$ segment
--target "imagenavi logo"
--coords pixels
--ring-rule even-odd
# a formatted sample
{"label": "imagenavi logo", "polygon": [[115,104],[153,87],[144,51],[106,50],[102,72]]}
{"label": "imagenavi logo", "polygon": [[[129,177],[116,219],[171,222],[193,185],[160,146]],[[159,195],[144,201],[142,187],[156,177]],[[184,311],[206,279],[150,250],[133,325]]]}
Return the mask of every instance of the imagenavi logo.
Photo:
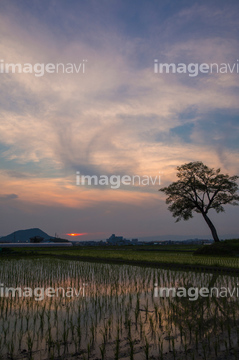
{"label": "imagenavi logo", "polygon": [[215,73],[219,74],[226,74],[231,73],[239,74],[239,59],[235,64],[223,63],[209,63],[211,64],[205,63],[188,63],[190,64],[180,63],[177,64],[173,63],[159,63],[158,59],[154,59],[154,74],[164,74],[162,73],[170,74],[168,73],[177,74],[187,74],[191,77],[195,77],[200,74],[211,74]]}

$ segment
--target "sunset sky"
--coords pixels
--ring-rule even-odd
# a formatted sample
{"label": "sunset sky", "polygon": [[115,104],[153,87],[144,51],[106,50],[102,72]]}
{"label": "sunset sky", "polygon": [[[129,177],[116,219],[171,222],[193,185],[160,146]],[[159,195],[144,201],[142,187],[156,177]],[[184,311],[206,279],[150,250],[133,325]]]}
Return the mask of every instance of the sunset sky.
{"label": "sunset sky", "polygon": [[[69,234],[81,234],[73,240],[106,239],[113,233],[129,238],[157,236],[174,236],[211,238],[210,232],[201,215],[196,214],[192,220],[176,223],[165,203],[165,195],[158,191],[160,185],[142,186],[126,186],[121,188],[76,186],[76,170],[85,175],[126,175],[155,176],[160,174],[162,187],[176,180],[176,167],[189,161],[201,161],[211,167],[220,168],[231,175],[239,174],[239,73],[211,73],[190,77],[188,73],[176,74],[154,74],[154,60],[164,63],[196,63],[239,64],[239,1],[149,0],[86,0],[46,0],[1,0],[0,23],[0,63],[41,64],[73,63],[78,66],[84,62],[86,72],[72,73],[46,73],[42,76],[37,76],[33,73],[0,73],[0,206],[1,218],[0,235],[4,236],[16,230],[38,227],[49,234],[69,238]],[[221,214],[210,213],[214,222],[220,237],[238,237],[238,207],[226,206],[226,212]]]}

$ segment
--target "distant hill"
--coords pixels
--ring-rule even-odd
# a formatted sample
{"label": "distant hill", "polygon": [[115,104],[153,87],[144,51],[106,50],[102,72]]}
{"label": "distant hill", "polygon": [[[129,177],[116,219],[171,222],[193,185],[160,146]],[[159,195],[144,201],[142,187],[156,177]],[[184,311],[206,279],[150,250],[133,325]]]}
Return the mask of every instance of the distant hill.
{"label": "distant hill", "polygon": [[0,238],[0,242],[10,242],[8,243],[17,242],[21,242],[19,243],[26,242],[30,242],[29,238],[30,239],[32,237],[39,236],[43,238],[46,240],[53,238],[54,237],[50,236],[39,228],[31,228],[33,229],[19,230],[14,232],[6,236],[4,236]]}

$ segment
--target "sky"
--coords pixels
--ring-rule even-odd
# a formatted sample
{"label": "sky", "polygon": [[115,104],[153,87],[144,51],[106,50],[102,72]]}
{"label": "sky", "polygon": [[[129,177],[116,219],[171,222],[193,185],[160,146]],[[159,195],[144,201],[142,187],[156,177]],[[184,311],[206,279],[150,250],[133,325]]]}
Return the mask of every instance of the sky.
{"label": "sky", "polygon": [[[165,195],[157,190],[176,180],[176,167],[192,161],[201,161],[210,167],[221,168],[222,172],[239,176],[239,100],[239,72],[200,73],[196,76],[191,76],[187,73],[154,73],[154,59],[161,63],[208,64],[212,63],[238,65],[239,57],[239,1],[147,0],[71,0],[67,1],[59,0],[2,0],[0,16],[0,59],[2,64],[76,64],[79,72],[44,72],[43,76],[33,72],[0,72],[0,210],[1,216],[0,235],[4,236],[16,230],[38,227],[49,234],[69,238],[68,233],[84,234],[73,239],[77,240],[106,239],[113,233],[129,238],[163,237],[192,237],[211,238],[210,232],[201,215],[196,213],[193,219],[176,223],[165,203]],[[85,175],[107,176],[118,175],[160,177],[160,183],[143,186],[129,185],[114,189],[109,186],[76,186],[76,170]],[[227,205],[223,214],[209,213],[221,237],[238,237],[238,220],[239,208]]]}

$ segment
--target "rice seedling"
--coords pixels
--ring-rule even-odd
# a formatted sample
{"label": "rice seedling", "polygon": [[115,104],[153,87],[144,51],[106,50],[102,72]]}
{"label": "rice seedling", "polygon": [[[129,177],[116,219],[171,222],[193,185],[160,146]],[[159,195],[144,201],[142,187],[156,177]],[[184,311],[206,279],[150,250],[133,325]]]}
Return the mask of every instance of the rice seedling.
{"label": "rice seedling", "polygon": [[[165,352],[170,348],[172,359],[178,359],[183,352],[182,358],[196,358],[200,352],[205,359],[209,359],[212,353],[217,357],[224,348],[228,353],[239,344],[239,304],[236,296],[228,298],[224,297],[198,298],[195,302],[183,297],[158,297],[152,296],[155,282],[161,287],[183,286],[187,288],[191,286],[203,287],[206,283],[212,286],[231,286],[239,280],[230,276],[201,273],[154,269],[125,265],[112,265],[47,259],[4,261],[0,264],[0,281],[7,286],[38,288],[49,288],[59,289],[57,296],[51,297],[44,296],[41,300],[39,294],[31,297],[9,296],[0,296],[0,352],[3,357],[15,358],[19,356],[24,348],[27,352],[27,357],[36,360],[65,357],[70,359],[75,353],[87,359],[94,357],[120,359],[121,342],[131,360],[140,350],[145,359],[149,358],[149,349],[153,356],[163,360]],[[77,289],[78,296],[66,296],[67,288]],[[223,340],[215,335],[223,333]],[[84,287],[84,297],[82,292],[83,283],[88,285]]]}
{"label": "rice seedling", "polygon": [[147,339],[145,336],[145,342],[144,351],[146,360],[149,360],[149,344]]}

